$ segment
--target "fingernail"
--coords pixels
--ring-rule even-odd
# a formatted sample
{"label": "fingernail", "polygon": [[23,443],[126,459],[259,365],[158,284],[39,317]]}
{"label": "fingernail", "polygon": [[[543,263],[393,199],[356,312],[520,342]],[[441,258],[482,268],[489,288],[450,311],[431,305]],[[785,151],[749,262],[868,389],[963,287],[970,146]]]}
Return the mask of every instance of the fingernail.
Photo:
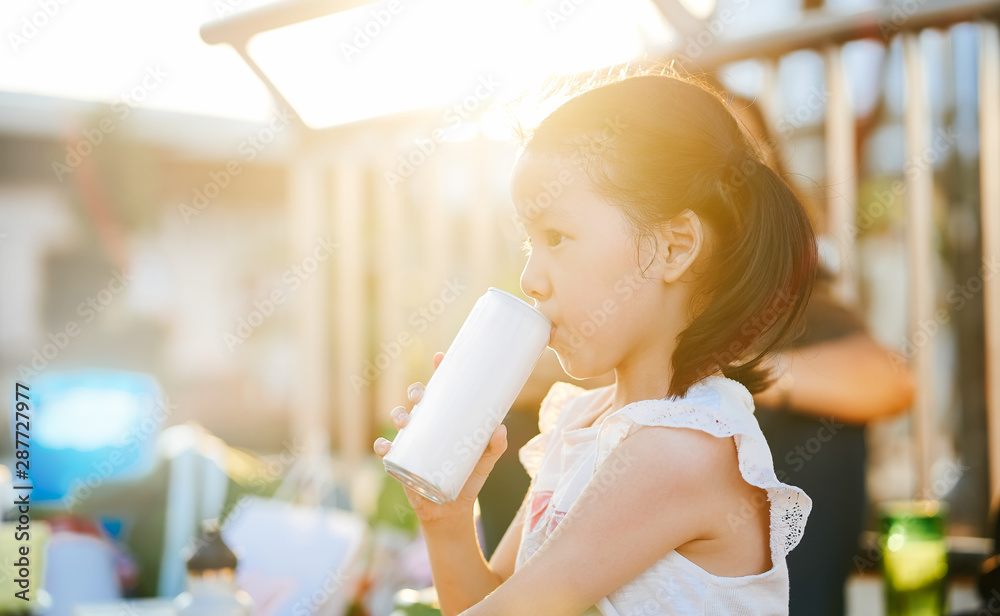
{"label": "fingernail", "polygon": [[408,389],[408,398],[412,399],[416,394],[419,388],[417,385],[411,385]]}

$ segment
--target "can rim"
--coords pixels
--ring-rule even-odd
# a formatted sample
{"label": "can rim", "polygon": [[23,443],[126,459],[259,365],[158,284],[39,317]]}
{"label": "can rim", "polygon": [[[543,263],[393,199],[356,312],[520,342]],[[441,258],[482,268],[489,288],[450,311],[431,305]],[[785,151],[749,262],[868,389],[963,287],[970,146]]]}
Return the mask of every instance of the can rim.
{"label": "can rim", "polygon": [[530,310],[542,319],[551,327],[553,323],[535,307],[518,297],[507,291],[492,286],[488,288],[487,292],[493,291],[509,297]]}
{"label": "can rim", "polygon": [[383,459],[383,465],[387,473],[393,476],[401,483],[408,486],[426,498],[438,504],[446,504],[454,501],[444,491],[433,485],[416,473],[399,465],[389,460]]}

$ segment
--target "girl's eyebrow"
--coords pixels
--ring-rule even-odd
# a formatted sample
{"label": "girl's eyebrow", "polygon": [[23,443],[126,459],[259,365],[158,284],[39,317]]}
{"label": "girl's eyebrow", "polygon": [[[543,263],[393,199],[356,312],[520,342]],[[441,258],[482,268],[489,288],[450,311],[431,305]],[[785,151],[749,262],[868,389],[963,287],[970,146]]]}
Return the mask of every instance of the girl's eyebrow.
{"label": "girl's eyebrow", "polygon": [[534,219],[530,221],[520,216],[520,214],[515,213],[515,219],[520,223],[526,226],[532,226],[540,224],[544,221],[552,221],[565,222],[569,221],[571,217],[568,212],[559,208],[551,206],[540,208],[536,204],[534,208],[541,211]]}

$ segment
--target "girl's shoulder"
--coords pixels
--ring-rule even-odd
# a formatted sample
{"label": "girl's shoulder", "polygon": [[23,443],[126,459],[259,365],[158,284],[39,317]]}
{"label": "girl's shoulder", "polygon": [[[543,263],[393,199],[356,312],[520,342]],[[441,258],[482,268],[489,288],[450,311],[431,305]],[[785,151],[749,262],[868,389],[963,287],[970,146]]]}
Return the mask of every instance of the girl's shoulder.
{"label": "girl's shoulder", "polygon": [[812,505],[811,500],[800,488],[782,483],[774,472],[772,456],[755,417],[752,395],[741,383],[721,376],[711,376],[693,385],[683,398],[639,401],[628,405],[606,419],[602,424],[598,435],[595,468],[599,467],[625,440],[645,427],[686,428],[703,434],[679,434],[675,431],[662,431],[660,437],[678,440],[675,446],[698,451],[698,455],[719,454],[718,462],[727,459],[723,448],[712,446],[713,440],[704,437],[733,438],[736,450],[736,465],[743,480],[751,486],[766,490],[770,506],[772,555],[783,556],[797,544],[802,535]]}
{"label": "girl's shoulder", "polygon": [[[750,428],[749,423],[756,427],[752,394],[740,383],[729,378],[712,376],[695,383],[684,397],[633,402],[616,413],[634,417],[645,417],[655,422],[657,418],[666,418],[679,415],[690,415],[695,423],[704,422],[716,429],[724,425],[729,429],[730,434],[742,432]],[[541,402],[539,413],[539,433],[548,433],[573,422],[573,418],[589,409],[594,404],[604,399],[614,385],[588,389],[563,381],[556,381]]]}

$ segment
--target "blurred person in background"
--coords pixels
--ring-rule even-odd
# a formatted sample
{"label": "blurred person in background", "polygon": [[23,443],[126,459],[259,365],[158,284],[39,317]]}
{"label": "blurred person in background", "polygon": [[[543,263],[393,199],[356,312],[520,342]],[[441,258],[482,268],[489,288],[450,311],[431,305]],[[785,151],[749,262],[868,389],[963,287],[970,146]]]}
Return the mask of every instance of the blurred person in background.
{"label": "blurred person in background", "polygon": [[[837,301],[831,288],[839,263],[825,260],[821,249],[819,274],[803,318],[802,334],[774,356],[776,382],[754,396],[757,419],[770,447],[778,480],[801,487],[814,502],[808,528],[797,548],[787,555],[790,583],[790,616],[842,616],[845,612],[845,587],[867,514],[865,424],[907,411],[913,400],[915,384],[904,360],[872,339],[861,317]],[[794,186],[781,161],[780,150],[757,104],[734,95],[730,104],[742,124],[761,149],[768,164]],[[824,227],[813,206],[811,213],[818,238],[822,238]]]}

